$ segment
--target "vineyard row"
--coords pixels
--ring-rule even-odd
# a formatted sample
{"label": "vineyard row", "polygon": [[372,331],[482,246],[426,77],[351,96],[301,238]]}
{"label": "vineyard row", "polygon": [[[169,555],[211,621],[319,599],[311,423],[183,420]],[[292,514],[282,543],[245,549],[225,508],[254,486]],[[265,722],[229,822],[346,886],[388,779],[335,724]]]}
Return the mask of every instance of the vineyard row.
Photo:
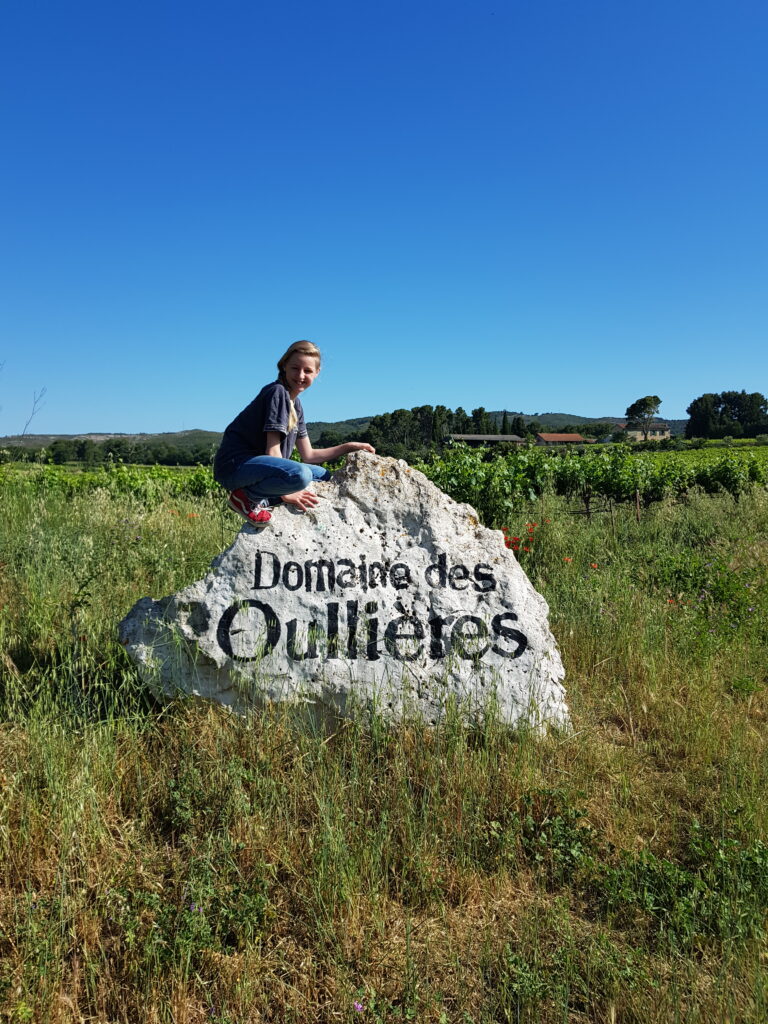
{"label": "vineyard row", "polygon": [[[521,504],[548,493],[577,499],[589,508],[591,502],[601,499],[648,504],[698,488],[710,493],[725,491],[737,498],[752,487],[768,485],[768,449],[647,453],[630,453],[623,445],[584,451],[555,451],[536,448],[520,449],[491,457],[486,450],[457,445],[423,463],[415,466],[455,500],[474,505],[489,526],[504,522],[507,513]],[[48,490],[69,495],[103,488],[111,493],[130,495],[151,505],[177,496],[202,497],[218,492],[209,467],[199,466],[187,470],[162,466],[140,467],[118,463],[92,471],[75,472],[56,466],[4,466],[0,482],[4,486],[11,482],[43,496]]]}

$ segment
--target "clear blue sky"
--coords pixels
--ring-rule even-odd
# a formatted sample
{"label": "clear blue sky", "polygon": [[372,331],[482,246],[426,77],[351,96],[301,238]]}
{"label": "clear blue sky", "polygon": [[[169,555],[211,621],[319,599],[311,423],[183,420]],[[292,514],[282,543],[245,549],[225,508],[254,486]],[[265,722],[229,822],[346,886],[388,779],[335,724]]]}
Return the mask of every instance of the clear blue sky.
{"label": "clear blue sky", "polygon": [[662,415],[678,419],[694,396],[727,389],[768,392],[768,11],[765,0],[591,0],[383,1],[317,0],[110,3],[103,0],[6,0],[0,13],[0,197],[3,241],[0,247],[0,435],[22,430],[36,392],[47,390],[30,432],[220,430],[274,374],[274,362],[289,342],[307,336],[325,351],[324,371],[304,400],[308,420],[336,420],[422,404],[618,416],[639,395],[659,394]]}

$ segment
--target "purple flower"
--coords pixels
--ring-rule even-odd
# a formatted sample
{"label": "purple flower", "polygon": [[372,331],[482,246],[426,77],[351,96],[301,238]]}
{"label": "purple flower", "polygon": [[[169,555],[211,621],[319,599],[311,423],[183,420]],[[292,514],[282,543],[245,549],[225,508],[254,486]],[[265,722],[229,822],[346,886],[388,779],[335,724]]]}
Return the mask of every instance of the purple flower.
{"label": "purple flower", "polygon": [[358,1001],[353,1001],[353,1009],[358,1013],[362,1013],[364,1009],[364,1005]]}

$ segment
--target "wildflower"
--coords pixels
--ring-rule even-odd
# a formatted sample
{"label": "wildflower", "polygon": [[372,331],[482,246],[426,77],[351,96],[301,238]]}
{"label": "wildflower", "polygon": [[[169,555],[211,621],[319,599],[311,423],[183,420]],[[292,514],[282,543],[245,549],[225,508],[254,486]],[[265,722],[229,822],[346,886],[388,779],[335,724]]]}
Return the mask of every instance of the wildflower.
{"label": "wildflower", "polygon": [[568,563],[572,562],[572,557],[565,556],[563,559],[563,561]]}
{"label": "wildflower", "polygon": [[551,523],[551,519],[547,518],[546,520],[545,518],[545,523],[547,524]]}
{"label": "wildflower", "polygon": [[668,598],[668,604],[674,604],[675,602],[675,600],[670,598],[669,600]]}
{"label": "wildflower", "polygon": [[527,552],[530,551],[530,547],[524,545],[523,550]]}
{"label": "wildflower", "polygon": [[195,518],[199,517],[199,514],[195,513],[188,513],[187,516],[187,518]]}
{"label": "wildflower", "polygon": [[596,569],[598,568],[598,563],[593,562],[591,563],[590,564],[591,568]]}
{"label": "wildflower", "polygon": [[519,543],[520,539],[521,538],[514,536],[516,537],[512,537],[511,539],[513,543]]}
{"label": "wildflower", "polygon": [[361,1013],[364,1009],[364,1005],[356,999],[353,1003],[353,1008],[356,1013]]}

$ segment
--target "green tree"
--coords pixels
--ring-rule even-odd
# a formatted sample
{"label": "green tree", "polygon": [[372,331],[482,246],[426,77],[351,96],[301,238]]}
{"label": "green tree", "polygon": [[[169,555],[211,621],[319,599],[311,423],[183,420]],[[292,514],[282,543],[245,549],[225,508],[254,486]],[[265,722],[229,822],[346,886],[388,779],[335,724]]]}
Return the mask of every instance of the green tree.
{"label": "green tree", "polygon": [[642,431],[644,440],[647,441],[650,428],[653,421],[657,414],[662,401],[658,396],[648,395],[633,402],[626,410],[627,424],[628,428]]}
{"label": "green tree", "polygon": [[134,442],[126,438],[111,438],[102,443],[105,455],[105,458],[109,458],[113,461],[122,461],[126,463],[131,463],[133,459]]}
{"label": "green tree", "polygon": [[739,425],[742,435],[746,437],[753,437],[768,426],[768,407],[765,396],[757,392],[751,394],[743,390],[739,392],[732,391],[724,392],[720,396],[724,414],[734,423]]}
{"label": "green tree", "polygon": [[434,421],[434,411],[432,405],[426,405],[414,408],[412,412],[420,440],[423,445],[428,445],[432,442]]}
{"label": "green tree", "polygon": [[62,464],[76,459],[76,441],[65,439],[54,440],[48,449],[48,459],[55,464]]}
{"label": "green tree", "polygon": [[706,393],[691,402],[686,411],[689,417],[685,432],[686,438],[709,438],[716,435],[719,425],[719,396],[713,393]]}
{"label": "green tree", "polygon": [[472,423],[464,408],[460,406],[453,412],[451,433],[460,434],[464,434],[469,433]]}
{"label": "green tree", "polygon": [[334,447],[342,443],[344,439],[340,433],[332,429],[324,429],[317,442],[317,448],[327,448]]}
{"label": "green tree", "polygon": [[608,422],[593,422],[595,423],[582,424],[580,432],[586,436],[600,438],[609,436],[615,431],[615,426]]}
{"label": "green tree", "polygon": [[450,433],[450,425],[453,415],[450,409],[442,405],[436,405],[433,410],[432,441],[441,447],[447,434]]}
{"label": "green tree", "polygon": [[479,434],[486,434],[495,433],[495,426],[492,419],[483,406],[472,410],[471,419],[471,423],[473,432]]}
{"label": "green tree", "polygon": [[88,438],[80,440],[77,444],[77,459],[89,467],[95,465],[103,460],[103,453],[101,445]]}
{"label": "green tree", "polygon": [[754,437],[768,429],[768,404],[763,394],[742,392],[730,391],[719,393],[707,393],[693,400],[687,409],[689,419],[686,428],[686,437],[716,438],[733,437]]}

